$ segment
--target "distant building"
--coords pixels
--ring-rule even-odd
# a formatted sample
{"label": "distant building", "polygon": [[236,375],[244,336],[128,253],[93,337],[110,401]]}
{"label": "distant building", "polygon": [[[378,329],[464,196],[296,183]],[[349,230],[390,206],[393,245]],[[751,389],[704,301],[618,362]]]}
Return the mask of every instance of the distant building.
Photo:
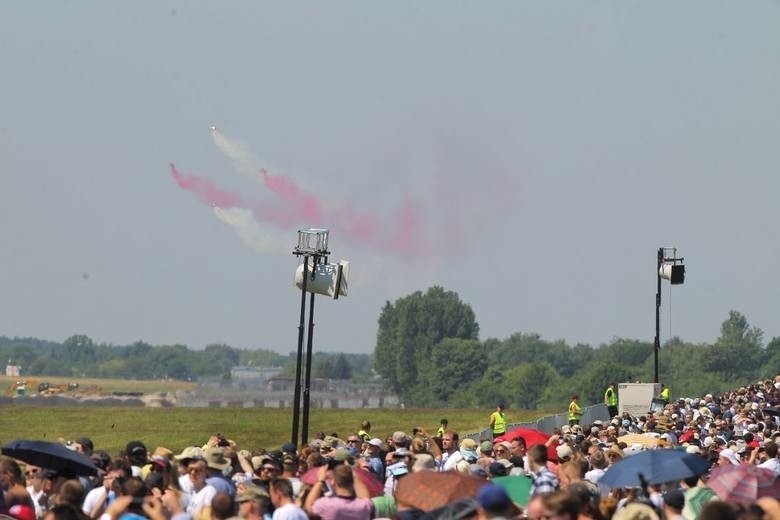
{"label": "distant building", "polygon": [[8,364],[6,367],[5,374],[8,377],[19,377],[21,372],[21,366]]}
{"label": "distant building", "polygon": [[278,375],[281,371],[281,367],[260,367],[238,366],[232,368],[230,372],[231,379],[237,382],[251,382],[264,383],[268,380]]}

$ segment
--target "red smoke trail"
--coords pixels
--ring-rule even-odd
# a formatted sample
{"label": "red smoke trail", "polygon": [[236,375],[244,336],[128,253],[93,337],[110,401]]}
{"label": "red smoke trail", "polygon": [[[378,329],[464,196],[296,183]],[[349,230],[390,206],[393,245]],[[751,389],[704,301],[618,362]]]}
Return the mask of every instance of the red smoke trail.
{"label": "red smoke trail", "polygon": [[264,184],[268,189],[277,194],[286,202],[292,205],[288,210],[289,216],[294,218],[298,217],[312,223],[321,222],[323,215],[323,208],[321,203],[315,195],[304,192],[298,186],[292,179],[285,175],[271,175],[265,170],[261,170],[264,180]]}
{"label": "red smoke trail", "polygon": [[244,207],[243,201],[241,195],[237,193],[221,189],[215,185],[212,181],[194,176],[188,176],[184,175],[178,171],[172,162],[170,165],[172,175],[177,184],[182,188],[194,194],[203,202],[209,205],[227,209],[237,207]]}
{"label": "red smoke trail", "polygon": [[422,226],[421,209],[411,200],[407,199],[398,211],[395,227],[388,240],[386,245],[386,249],[391,252],[398,252],[416,256],[420,256],[424,254],[424,245],[419,235]]}
{"label": "red smoke trail", "polygon": [[334,211],[331,215],[332,225],[339,234],[343,233],[357,241],[362,242],[367,242],[375,238],[379,224],[379,219],[373,215],[367,214],[358,214],[353,211],[351,204],[348,202],[341,208]]}
{"label": "red smoke trail", "polygon": [[[179,187],[196,195],[203,203],[223,209],[241,208],[250,210],[257,220],[270,223],[281,229],[289,229],[296,226],[333,227],[334,231],[357,242],[370,244],[387,252],[411,256],[424,256],[426,247],[421,237],[423,221],[421,208],[411,200],[406,200],[392,219],[384,220],[370,213],[355,212],[349,202],[339,208],[325,214],[322,203],[317,196],[302,191],[292,179],[284,175],[272,175],[262,170],[265,186],[279,198],[263,204],[246,200],[240,193],[220,188],[211,180],[192,175],[184,175],[171,163],[171,174]],[[377,241],[380,237],[385,241],[381,244]]]}

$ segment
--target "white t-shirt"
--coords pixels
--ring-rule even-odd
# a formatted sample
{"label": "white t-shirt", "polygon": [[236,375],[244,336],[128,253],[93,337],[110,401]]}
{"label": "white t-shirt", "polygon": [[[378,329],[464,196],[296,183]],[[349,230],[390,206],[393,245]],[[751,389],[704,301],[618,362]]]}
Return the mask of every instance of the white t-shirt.
{"label": "white t-shirt", "polygon": [[186,512],[190,514],[194,517],[205,507],[207,507],[211,505],[212,500],[216,494],[216,489],[210,485],[206,485],[199,491],[191,494],[189,503],[187,505]]}
{"label": "white t-shirt", "polygon": [[274,511],[272,518],[274,520],[308,520],[308,515],[299,507],[293,503],[289,503],[278,508]]}
{"label": "white t-shirt", "polygon": [[99,503],[108,501],[110,490],[107,490],[104,486],[100,486],[89,491],[84,500],[82,506],[82,511],[87,515],[91,517],[92,511]]}

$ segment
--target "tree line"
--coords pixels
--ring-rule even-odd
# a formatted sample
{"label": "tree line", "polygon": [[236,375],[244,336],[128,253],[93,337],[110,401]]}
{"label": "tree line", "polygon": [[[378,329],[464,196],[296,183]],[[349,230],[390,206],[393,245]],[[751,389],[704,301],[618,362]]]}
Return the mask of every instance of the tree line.
{"label": "tree line", "polygon": [[[409,406],[442,407],[494,407],[498,402],[525,409],[564,407],[572,393],[579,393],[584,404],[601,403],[608,382],[653,381],[653,342],[621,337],[596,347],[581,342],[570,346],[563,340],[549,341],[532,332],[516,332],[507,338],[479,340],[479,326],[472,308],[454,292],[435,286],[385,304],[378,319],[377,341],[372,354],[357,354],[314,352],[311,376],[365,382],[380,379]],[[282,375],[294,376],[297,353],[282,354],[266,349],[237,349],[225,344],[212,344],[199,351],[180,344],[154,346],[141,341],[128,345],[97,344],[86,335],[73,335],[61,343],[31,338],[0,337],[0,358],[21,366],[23,376],[64,376],[81,377],[194,380],[201,377],[230,378],[230,369],[236,366],[282,367]],[[664,343],[659,356],[661,381],[670,386],[673,396],[698,395],[737,387],[756,379],[774,376],[780,369],[780,338],[776,337],[765,343],[762,330],[749,324],[745,316],[733,309],[720,327],[720,335],[714,343],[688,343],[675,336]]]}
{"label": "tree line", "polygon": [[[654,369],[653,342],[619,338],[595,348],[587,344],[568,345],[564,340],[548,341],[533,333],[518,332],[503,340],[493,338],[479,341],[479,324],[470,306],[460,300],[457,293],[436,286],[385,304],[378,321],[377,343],[374,354],[374,367],[406,404],[413,406],[493,407],[501,401],[512,407],[527,409],[564,407],[572,393],[578,393],[585,404],[602,403],[604,390],[610,382],[652,381]],[[760,378],[774,376],[780,369],[780,338],[776,337],[764,345],[762,330],[750,325],[744,315],[732,309],[721,325],[719,338],[713,343],[688,343],[675,336],[664,343],[659,354],[659,372],[662,383],[669,385],[673,395],[688,396],[730,389]]]}
{"label": "tree line", "polygon": [[[294,376],[297,353],[283,355],[268,349],[238,349],[225,344],[210,344],[202,350],[191,349],[181,344],[154,346],[141,341],[128,345],[97,344],[86,335],[73,335],[61,343],[33,338],[24,338],[0,336],[0,359],[22,367],[22,376],[52,376],[139,379],[158,379],[167,378],[186,381],[204,377],[229,379],[231,368],[238,366],[279,367],[282,375]],[[371,378],[372,356],[367,354],[351,354],[316,352],[312,358],[312,377],[321,378],[364,380]]]}

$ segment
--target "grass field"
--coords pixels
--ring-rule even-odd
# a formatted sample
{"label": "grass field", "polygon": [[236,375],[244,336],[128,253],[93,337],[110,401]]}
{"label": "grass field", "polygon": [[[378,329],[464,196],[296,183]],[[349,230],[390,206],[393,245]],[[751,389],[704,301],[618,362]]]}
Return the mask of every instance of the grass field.
{"label": "grass field", "polygon": [[[55,407],[10,405],[0,408],[0,444],[15,439],[36,439],[43,440],[72,439],[82,436],[91,438],[96,448],[116,454],[131,440],[142,439],[150,450],[162,445],[177,452],[187,446],[204,444],[217,431],[234,440],[243,448],[277,449],[291,438],[292,409],[271,408],[168,408],[63,406]],[[353,410],[313,409],[310,414],[309,439],[319,430],[328,434],[335,432],[343,437],[359,429],[361,421],[368,420],[372,423],[372,434],[383,439],[399,429],[410,433],[413,427],[422,426],[434,434],[441,418],[446,417],[451,427],[462,433],[476,432],[486,428],[491,410],[417,409],[357,409]],[[141,392],[146,393],[185,391],[194,389],[196,384],[177,381],[100,379],[39,376],[23,378],[28,381],[28,393],[35,393],[40,382],[66,386],[70,383],[79,382],[81,393]],[[507,410],[509,422],[529,422],[545,414],[541,411],[523,411]],[[6,395],[12,395],[18,378],[0,376],[0,387]]]}
{"label": "grass field", "polygon": [[70,383],[77,383],[81,386],[76,393],[86,391],[103,393],[122,392],[137,392],[150,393],[184,391],[191,390],[197,387],[195,383],[180,381],[107,379],[46,376],[12,377],[0,376],[0,388],[5,395],[13,395],[18,380],[27,380],[27,393],[37,393],[38,384],[44,382],[65,387]]}
{"label": "grass field", "polygon": [[[0,444],[16,439],[56,440],[60,438],[69,439],[86,436],[93,440],[95,448],[117,454],[129,440],[141,439],[151,451],[158,446],[164,446],[176,452],[189,445],[203,445],[212,434],[219,432],[236,441],[241,448],[252,449],[256,448],[277,449],[290,439],[292,409],[234,408],[207,409],[203,408],[80,407],[40,407],[9,405],[0,410]],[[348,433],[357,431],[362,420],[369,420],[372,425],[372,434],[383,439],[398,429],[411,433],[412,428],[419,425],[434,433],[441,418],[447,417],[450,427],[462,433],[480,431],[486,428],[491,410],[417,409],[372,409],[352,410],[312,409],[310,415],[309,439],[319,430],[329,434],[336,431],[343,439]],[[544,414],[539,411],[521,411],[507,410],[509,422],[521,422],[533,420]]]}

